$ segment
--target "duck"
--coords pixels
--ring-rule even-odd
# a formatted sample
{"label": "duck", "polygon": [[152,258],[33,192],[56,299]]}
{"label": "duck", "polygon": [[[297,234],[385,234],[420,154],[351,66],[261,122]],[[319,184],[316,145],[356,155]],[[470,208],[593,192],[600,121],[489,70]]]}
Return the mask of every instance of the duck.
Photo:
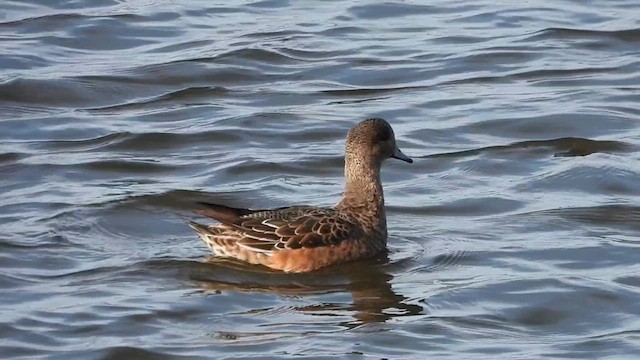
{"label": "duck", "polygon": [[387,249],[387,227],[384,197],[380,176],[381,165],[386,159],[393,158],[410,163],[414,162],[398,148],[392,127],[386,120],[379,118],[370,118],[360,122],[349,130],[346,139],[344,169],[345,183],[342,198],[334,207],[296,206],[267,209],[252,209],[236,208],[213,203],[199,202],[200,209],[194,210],[198,214],[215,220],[220,224],[206,225],[190,220],[188,224],[204,242],[215,256],[231,258],[248,263],[263,266],[288,273],[306,273],[333,265],[374,257]]}

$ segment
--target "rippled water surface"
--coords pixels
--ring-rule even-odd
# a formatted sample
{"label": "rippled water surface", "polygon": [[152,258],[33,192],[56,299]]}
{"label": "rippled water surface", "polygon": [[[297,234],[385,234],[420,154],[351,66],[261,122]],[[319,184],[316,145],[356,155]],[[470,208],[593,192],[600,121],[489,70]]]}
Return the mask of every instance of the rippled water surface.
{"label": "rippled water surface", "polygon": [[[636,358],[640,352],[640,7],[636,0],[498,2],[494,1],[281,1],[235,2],[140,0],[7,0],[0,2],[0,330],[0,357],[73,359],[322,358],[379,359]],[[371,115],[386,118],[393,124],[401,148],[416,160],[413,165],[388,160],[383,171],[390,237],[389,254],[311,274],[285,274],[209,257],[206,247],[185,224],[197,200],[257,208],[298,204],[333,205],[341,195],[344,138],[350,126]]]}

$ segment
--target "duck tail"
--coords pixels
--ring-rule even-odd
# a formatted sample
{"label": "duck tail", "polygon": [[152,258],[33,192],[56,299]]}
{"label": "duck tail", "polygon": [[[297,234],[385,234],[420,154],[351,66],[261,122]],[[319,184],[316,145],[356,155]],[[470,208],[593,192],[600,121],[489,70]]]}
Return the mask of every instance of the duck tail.
{"label": "duck tail", "polygon": [[211,234],[211,232],[207,226],[193,221],[188,221],[188,225],[199,235],[204,238]]}
{"label": "duck tail", "polygon": [[256,210],[252,210],[239,208],[235,208],[211,203],[201,202],[196,203],[204,208],[202,209],[195,210],[195,213],[214,219],[224,224],[237,225],[240,220],[240,217],[246,215],[256,212]]}

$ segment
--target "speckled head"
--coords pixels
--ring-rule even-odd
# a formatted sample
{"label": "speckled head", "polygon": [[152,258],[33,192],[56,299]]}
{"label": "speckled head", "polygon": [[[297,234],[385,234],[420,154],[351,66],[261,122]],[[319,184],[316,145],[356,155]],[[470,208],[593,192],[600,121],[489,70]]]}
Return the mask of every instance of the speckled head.
{"label": "speckled head", "polygon": [[388,122],[383,119],[377,118],[371,118],[361,122],[350,130],[347,136],[345,154],[347,159],[354,160],[358,162],[367,162],[371,161],[379,166],[382,162],[388,158],[395,158],[410,163],[414,161],[407,156],[397,147],[393,130]]}

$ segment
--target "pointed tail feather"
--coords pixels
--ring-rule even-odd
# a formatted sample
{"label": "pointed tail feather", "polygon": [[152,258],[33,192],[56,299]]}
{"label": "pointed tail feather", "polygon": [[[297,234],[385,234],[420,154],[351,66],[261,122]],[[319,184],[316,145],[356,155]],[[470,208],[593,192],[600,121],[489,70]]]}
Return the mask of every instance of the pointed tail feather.
{"label": "pointed tail feather", "polygon": [[238,224],[241,216],[253,213],[255,210],[244,209],[238,208],[229,207],[222,205],[215,204],[203,202],[198,202],[196,203],[206,209],[201,209],[195,210],[196,213],[204,216],[212,218],[224,224],[229,224],[231,225]]}
{"label": "pointed tail feather", "polygon": [[197,233],[202,236],[205,236],[211,234],[211,233],[208,227],[199,223],[192,221],[188,221],[188,225]]}
{"label": "pointed tail feather", "polygon": [[201,239],[214,254],[215,255],[224,255],[224,252],[221,252],[221,249],[217,245],[215,239],[211,236],[212,234],[211,230],[206,226],[196,222],[192,221],[188,221],[188,225],[196,232]]}

